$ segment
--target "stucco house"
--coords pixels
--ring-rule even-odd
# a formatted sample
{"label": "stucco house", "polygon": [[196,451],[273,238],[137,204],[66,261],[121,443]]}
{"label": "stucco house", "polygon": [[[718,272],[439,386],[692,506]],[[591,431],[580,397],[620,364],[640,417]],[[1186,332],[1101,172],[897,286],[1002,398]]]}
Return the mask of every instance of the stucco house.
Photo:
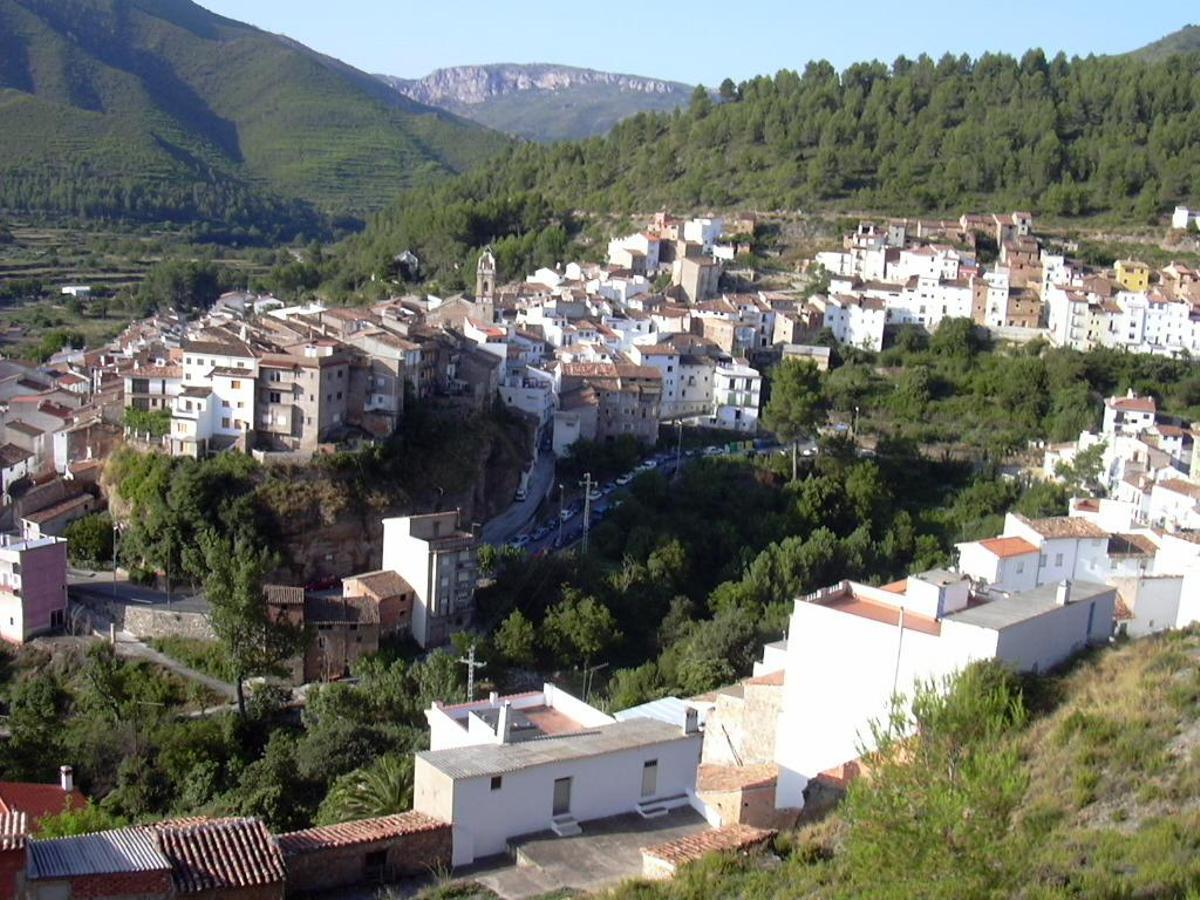
{"label": "stucco house", "polygon": [[479,858],[506,852],[510,839],[547,830],[566,837],[580,832],[578,823],[633,812],[651,818],[692,802],[702,737],[694,715],[683,726],[645,717],[619,721],[548,684],[541,691],[453,706],[436,705],[426,713],[431,725],[431,749],[415,755],[414,810],[452,824],[454,866],[468,865]]}

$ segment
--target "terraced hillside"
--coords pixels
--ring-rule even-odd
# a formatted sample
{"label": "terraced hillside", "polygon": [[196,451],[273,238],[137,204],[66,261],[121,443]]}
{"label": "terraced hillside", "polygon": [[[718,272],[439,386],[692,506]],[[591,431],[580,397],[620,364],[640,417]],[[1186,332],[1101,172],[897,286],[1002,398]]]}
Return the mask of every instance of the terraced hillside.
{"label": "terraced hillside", "polygon": [[187,0],[0,0],[0,208],[143,219],[231,221],[260,228],[313,227],[317,214],[358,217],[387,203],[397,191],[463,170],[504,146],[506,139],[472,123],[401,96],[372,77],[289,40],[216,15]]}

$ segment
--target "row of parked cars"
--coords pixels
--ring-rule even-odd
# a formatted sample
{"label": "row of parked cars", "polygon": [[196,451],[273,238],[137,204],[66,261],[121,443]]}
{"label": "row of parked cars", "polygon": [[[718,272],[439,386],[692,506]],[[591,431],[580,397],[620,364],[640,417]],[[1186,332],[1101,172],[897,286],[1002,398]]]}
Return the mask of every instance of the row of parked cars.
{"label": "row of parked cars", "polygon": [[[519,535],[510,542],[510,546],[521,549],[540,542],[562,530],[562,545],[570,545],[582,537],[582,524],[578,523],[567,529],[567,523],[573,522],[583,511],[583,500],[579,499],[564,507],[558,515],[539,523],[531,530]],[[630,472],[625,473],[606,483],[593,487],[587,498],[593,503],[597,503],[621,488],[628,486],[637,476],[675,462],[676,456],[675,452],[663,452],[644,460]],[[719,445],[703,448],[693,448],[681,453],[682,458],[710,457],[723,455],[726,451]],[[606,506],[593,508],[591,512],[592,524],[596,524],[603,520],[611,510],[617,508],[622,502],[618,499]],[[555,546],[560,545],[556,536]]]}

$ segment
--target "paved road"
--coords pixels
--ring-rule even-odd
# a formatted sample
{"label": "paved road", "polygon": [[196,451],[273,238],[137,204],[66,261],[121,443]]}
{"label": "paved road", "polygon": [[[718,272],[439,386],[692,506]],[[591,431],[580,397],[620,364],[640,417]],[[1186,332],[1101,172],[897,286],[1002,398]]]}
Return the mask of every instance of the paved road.
{"label": "paved road", "polygon": [[541,451],[534,465],[529,481],[526,500],[522,501],[514,501],[507,510],[487,522],[483,528],[483,541],[492,544],[502,544],[512,539],[528,525],[553,485],[555,468],[555,455],[549,451]]}
{"label": "paved road", "polygon": [[113,574],[109,572],[69,569],[68,574],[68,583],[71,594],[98,601],[113,601],[168,607],[179,612],[207,612],[207,604],[202,595],[183,588],[173,589],[169,603],[165,591],[134,584],[126,579],[123,573],[119,573],[114,587]]}

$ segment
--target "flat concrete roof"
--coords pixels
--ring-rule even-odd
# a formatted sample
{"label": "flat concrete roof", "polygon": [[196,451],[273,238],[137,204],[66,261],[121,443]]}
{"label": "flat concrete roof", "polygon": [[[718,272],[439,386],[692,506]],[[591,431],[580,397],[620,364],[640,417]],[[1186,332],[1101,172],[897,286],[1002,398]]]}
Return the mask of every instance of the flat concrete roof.
{"label": "flat concrete roof", "polygon": [[[944,616],[944,620],[999,630],[1051,612],[1059,607],[1057,603],[1058,584],[1048,584],[1030,590],[1000,597]],[[1091,582],[1074,582],[1071,587],[1070,605],[1075,605],[1116,590],[1112,587]]]}
{"label": "flat concrete roof", "polygon": [[584,732],[527,740],[512,744],[487,744],[420,752],[417,756],[451,778],[460,779],[493,776],[546,764],[601,755],[681,739],[686,736],[682,728],[652,719],[638,718],[606,725]]}

